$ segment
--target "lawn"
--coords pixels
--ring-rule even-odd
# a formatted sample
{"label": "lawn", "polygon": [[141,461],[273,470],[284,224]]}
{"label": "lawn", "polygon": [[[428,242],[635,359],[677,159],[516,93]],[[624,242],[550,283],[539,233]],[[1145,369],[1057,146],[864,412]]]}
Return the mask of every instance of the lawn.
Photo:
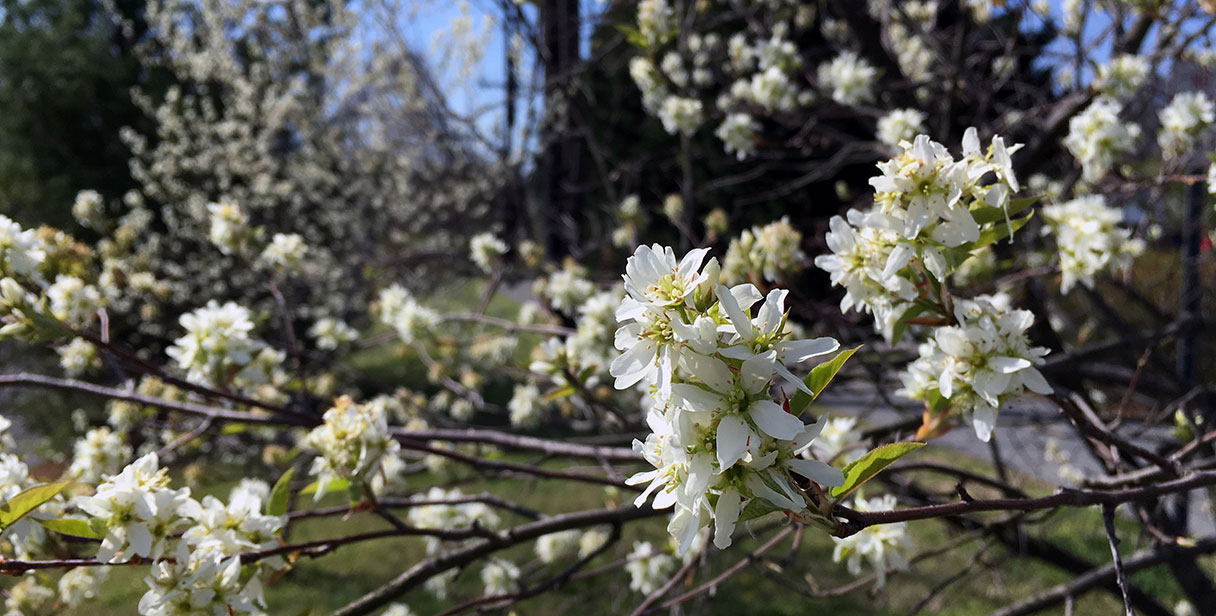
{"label": "lawn", "polygon": [[[957,550],[916,563],[910,572],[893,575],[882,593],[868,587],[835,598],[808,598],[790,589],[794,586],[828,589],[853,581],[843,566],[831,562],[832,540],[810,528],[787,569],[772,561],[750,567],[724,582],[714,595],[687,604],[684,613],[719,615],[752,614],[796,615],[819,613],[870,615],[903,615],[932,593],[920,613],[962,616],[984,614],[1071,578],[1047,563],[1026,558],[1011,565],[1011,554],[999,545],[991,545],[977,565],[970,563],[980,543],[969,541]],[[403,538],[378,541],[340,549],[319,560],[300,560],[288,574],[267,588],[270,615],[323,615],[378,586],[426,556],[421,538]],[[573,582],[560,590],[517,605],[516,614],[575,614],[586,616],[626,613],[643,598],[628,589],[628,575],[619,568],[593,578]],[[489,490],[541,511],[556,513],[604,506],[606,493],[600,487],[525,480],[500,480],[493,483],[470,482],[461,486],[467,494]],[[1097,510],[1063,510],[1052,515],[1047,523],[1027,526],[1028,533],[1102,564],[1111,557]],[[144,567],[115,568],[106,597],[71,614],[106,616],[132,613],[143,588]],[[291,541],[318,539],[387,527],[385,521],[361,512],[348,518],[309,519],[292,527]],[[713,577],[771,536],[780,519],[772,516],[751,523],[756,536],[743,536],[725,553],[711,548],[707,566],[697,572],[695,585]],[[431,614],[480,594],[479,569],[462,570],[446,602],[419,588],[400,598],[418,614]],[[664,519],[658,518],[627,525],[621,542],[588,568],[615,562],[626,554],[635,540],[665,541]],[[920,549],[926,550],[964,540],[961,533],[938,521],[911,523],[911,532]],[[1133,575],[1134,582],[1170,606],[1181,596],[1168,571],[1161,567]],[[528,580],[540,581],[563,565],[544,567],[535,561],[529,544],[506,551],[501,555],[519,564]],[[1109,614],[1118,611],[1118,604],[1106,593],[1090,593],[1076,602],[1074,614]],[[963,460],[955,454],[932,453],[924,459],[945,459],[981,470],[983,462]],[[769,553],[773,561],[786,559],[790,545],[788,539]],[[939,583],[965,568],[969,571],[951,585],[934,592]],[[1136,549],[1139,538],[1127,535],[1123,545],[1126,554]],[[521,517],[504,512],[503,521],[514,524],[527,521]],[[427,487],[435,478],[419,474],[416,486]],[[225,493],[230,482],[219,481],[215,492]],[[1022,484],[1029,489],[1039,488],[1023,477]]]}

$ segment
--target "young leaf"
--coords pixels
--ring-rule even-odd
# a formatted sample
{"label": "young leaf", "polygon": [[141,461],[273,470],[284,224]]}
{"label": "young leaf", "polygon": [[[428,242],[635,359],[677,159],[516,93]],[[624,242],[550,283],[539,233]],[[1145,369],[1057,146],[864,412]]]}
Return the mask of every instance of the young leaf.
{"label": "young leaf", "polygon": [[[345,491],[349,488],[350,483],[347,479],[336,477],[331,480],[328,488],[327,493],[336,493]],[[319,481],[314,481],[300,491],[300,495],[308,495],[315,494],[319,487]]]}
{"label": "young leaf", "polygon": [[82,519],[66,518],[67,519],[44,520],[35,520],[42,526],[52,531],[62,534],[77,537],[93,539],[101,539],[105,536],[97,531],[90,523],[90,521]]}
{"label": "young leaf", "polygon": [[543,395],[542,401],[547,402],[552,402],[575,394],[577,390],[573,385],[565,385],[553,389]]}
{"label": "young leaf", "polygon": [[762,498],[751,498],[741,511],[737,522],[741,523],[752,520],[771,513],[785,510],[781,507],[777,506]]}
{"label": "young leaf", "polygon": [[814,367],[804,381],[807,386],[814,394],[813,396],[807,394],[800,389],[790,401],[790,412],[796,416],[800,415],[806,407],[814,401],[834,378],[845,363],[861,346],[842,351],[833,358]]}
{"label": "young leaf", "polygon": [[841,486],[830,488],[832,497],[841,500],[880,472],[901,457],[924,446],[924,442],[900,442],[881,446],[870,451],[844,468],[845,481]]}
{"label": "young leaf", "polygon": [[1012,199],[1006,209],[990,206],[981,206],[970,211],[977,224],[981,225],[1005,220],[1007,216],[1012,218],[1040,200],[1040,196],[1033,196],[1016,199]]}
{"label": "young leaf", "polygon": [[983,231],[978,239],[970,245],[970,250],[975,250],[1004,239],[1024,226],[1033,216],[1032,212],[1021,218],[1014,219],[1008,224],[997,224]]}
{"label": "young leaf", "polygon": [[893,328],[892,339],[892,345],[900,342],[909,324],[909,321],[918,317],[927,312],[934,311],[935,307],[925,303],[918,302],[911,305],[899,318]]}
{"label": "young leaf", "polygon": [[285,471],[276,482],[272,489],[266,506],[268,515],[275,516],[280,516],[287,513],[288,502],[290,494],[290,482],[294,472],[294,466]]}
{"label": "young leaf", "polygon": [[42,485],[33,487],[19,493],[6,503],[0,506],[0,531],[7,528],[43,504],[49,501],[71,484],[73,481],[63,481],[55,483]]}

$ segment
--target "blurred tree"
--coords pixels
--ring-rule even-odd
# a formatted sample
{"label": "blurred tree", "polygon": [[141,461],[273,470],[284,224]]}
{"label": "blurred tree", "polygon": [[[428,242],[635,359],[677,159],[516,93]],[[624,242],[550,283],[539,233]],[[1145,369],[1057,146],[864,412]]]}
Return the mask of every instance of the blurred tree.
{"label": "blurred tree", "polygon": [[[142,72],[125,37],[98,0],[1,0],[0,7],[0,210],[28,222],[63,224],[71,222],[70,208],[77,190],[93,188],[108,198],[117,198],[134,185],[127,168],[128,151],[119,138],[120,128],[139,124],[144,118],[131,99],[130,91],[146,73]],[[128,8],[120,1],[114,8],[125,13]]]}

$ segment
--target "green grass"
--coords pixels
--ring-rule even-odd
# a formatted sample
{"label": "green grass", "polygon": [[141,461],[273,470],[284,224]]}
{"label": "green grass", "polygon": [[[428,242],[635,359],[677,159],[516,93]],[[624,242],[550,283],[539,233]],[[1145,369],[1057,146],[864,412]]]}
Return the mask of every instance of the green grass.
{"label": "green grass", "polygon": [[[843,566],[831,562],[832,540],[824,534],[809,528],[791,566],[782,572],[773,564],[751,566],[724,583],[713,597],[687,605],[685,613],[717,615],[753,614],[800,615],[815,613],[870,615],[903,615],[943,580],[966,567],[980,544],[973,541],[949,553],[916,564],[910,572],[893,575],[884,592],[866,588],[838,598],[812,599],[790,590],[780,578],[823,589],[844,585],[854,579]],[[375,541],[341,548],[321,559],[304,559],[266,591],[271,615],[326,614],[399,574],[426,556],[422,539],[406,538]],[[963,616],[984,614],[1071,578],[1070,574],[1030,558],[1017,559],[1000,545],[992,545],[981,562],[930,601],[921,613]],[[583,616],[626,613],[643,598],[628,589],[628,574],[618,569],[589,580],[582,580],[518,606],[517,614],[576,614]],[[605,505],[605,491],[597,486],[514,479],[489,482],[471,481],[460,486],[467,493],[490,491],[550,514],[600,507]],[[1101,565],[1111,558],[1098,511],[1071,509],[1050,514],[1045,523],[1026,526],[1026,533],[1070,550]],[[77,616],[131,614],[142,593],[145,567],[115,568],[105,598],[71,613]],[[291,541],[303,541],[386,528],[386,522],[362,512],[348,518],[310,519],[292,526]],[[697,573],[696,585],[713,577],[769,538],[781,521],[775,515],[751,523],[754,537],[742,532],[733,547],[721,553],[711,547],[709,565]],[[446,602],[419,588],[400,598],[419,614],[431,614],[480,594],[479,567],[462,570]],[[605,564],[625,556],[636,540],[666,542],[665,517],[626,525],[622,541],[590,566]],[[1182,596],[1166,568],[1160,567],[1133,575],[1134,582],[1169,606]],[[960,532],[939,521],[911,522],[910,531],[920,549],[929,549],[959,540]],[[499,554],[518,563],[529,581],[539,581],[558,569],[535,563],[530,543]],[[1075,615],[1117,613],[1118,605],[1110,595],[1096,591],[1077,600]],[[981,471],[985,464],[947,451],[917,453],[918,457],[964,464]],[[1119,521],[1125,555],[1142,546],[1132,521]],[[790,547],[788,539],[769,553],[776,561],[787,555]],[[526,522],[523,517],[504,512],[501,516],[508,525]],[[413,485],[422,490],[436,479],[422,474]],[[1022,478],[1022,487],[1035,494],[1046,489]],[[229,481],[217,481],[212,492],[226,494]],[[930,482],[935,488],[950,489],[950,481]],[[988,514],[990,520],[1005,514]],[[978,488],[975,497],[986,495]]]}

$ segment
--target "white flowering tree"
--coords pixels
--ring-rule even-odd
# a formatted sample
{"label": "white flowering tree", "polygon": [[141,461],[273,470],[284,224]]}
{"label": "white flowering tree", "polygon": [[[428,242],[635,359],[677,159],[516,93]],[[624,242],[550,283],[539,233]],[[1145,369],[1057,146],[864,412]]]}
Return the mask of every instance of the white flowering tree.
{"label": "white flowering tree", "polygon": [[[427,65],[399,21],[421,5],[157,0],[147,4],[143,62],[175,73],[178,87],[137,97],[157,125],[157,135],[128,134],[136,190],[118,205],[84,189],[70,207],[82,230],[34,229],[0,216],[0,335],[9,349],[0,387],[62,391],[93,401],[78,412],[34,397],[35,410],[79,432],[63,451],[36,450],[19,413],[0,419],[0,558],[7,614],[100,613],[112,598],[144,616],[283,614],[279,600],[334,576],[344,587],[310,613],[391,615],[541,609],[646,614],[729,605],[729,587],[748,597],[739,609],[766,612],[734,578],[772,585],[772,605],[866,594],[877,604],[906,600],[905,579],[928,579],[911,612],[938,609],[951,587],[993,585],[984,575],[1020,575],[1015,561],[1064,572],[1045,583],[992,590],[982,608],[1007,616],[1072,605],[1092,592],[1132,614],[1216,614],[1211,503],[1215,472],[1210,252],[1201,254],[1213,133],[1214,8],[1187,2],[733,2],[657,0],[612,3],[579,19],[580,2],[500,3],[483,22],[463,8],[439,42],[461,66]],[[502,26],[505,99],[501,127],[451,109],[450,89],[470,85],[492,26]],[[613,105],[597,108],[595,77],[612,74],[614,60],[628,68],[631,105],[654,118],[653,127]],[[1059,533],[1094,536],[1111,561],[1096,562]],[[1170,588],[1149,587],[1144,571],[1168,571]],[[578,41],[584,25],[596,27],[589,56]],[[578,608],[544,599],[579,592]],[[35,370],[47,348],[60,368]],[[606,126],[626,148],[600,143]]]}

